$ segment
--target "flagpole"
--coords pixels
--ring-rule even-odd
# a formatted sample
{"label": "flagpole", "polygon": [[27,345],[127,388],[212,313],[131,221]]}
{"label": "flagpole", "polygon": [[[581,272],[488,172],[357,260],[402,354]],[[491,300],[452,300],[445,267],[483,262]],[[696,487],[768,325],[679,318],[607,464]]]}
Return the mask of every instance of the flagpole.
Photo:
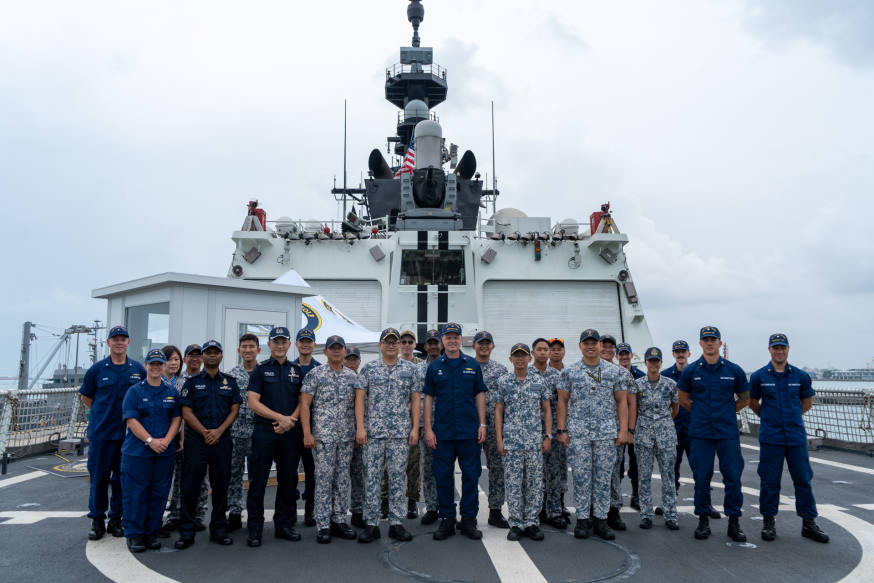
{"label": "flagpole", "polygon": [[344,98],[344,129],[343,152],[343,213],[341,221],[345,221],[347,214],[346,198],[347,180],[347,100]]}

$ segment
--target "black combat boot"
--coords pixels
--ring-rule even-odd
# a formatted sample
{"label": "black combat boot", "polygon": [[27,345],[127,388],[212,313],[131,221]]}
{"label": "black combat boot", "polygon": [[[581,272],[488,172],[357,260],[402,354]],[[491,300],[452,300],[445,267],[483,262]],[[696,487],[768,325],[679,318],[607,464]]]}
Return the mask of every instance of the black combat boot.
{"label": "black combat boot", "polygon": [[775,517],[771,516],[763,516],[763,525],[761,535],[762,540],[767,541],[772,541],[776,539],[776,534]]}
{"label": "black combat boot", "polygon": [[332,536],[337,536],[346,540],[353,540],[357,538],[357,534],[346,522],[338,523],[331,521],[330,526],[330,532]]}
{"label": "black combat boot", "polygon": [[730,516],[728,525],[727,534],[733,541],[738,542],[746,542],[747,538],[744,532],[741,528],[739,522],[739,517],[734,516]]}
{"label": "black combat boot", "polygon": [[476,519],[471,517],[462,517],[461,522],[460,533],[474,540],[478,540],[482,538],[482,532],[477,528]]}
{"label": "black combat boot", "polygon": [[227,532],[232,532],[241,529],[242,525],[241,514],[233,513],[228,515]]}
{"label": "black combat boot", "polygon": [[398,524],[396,525],[391,525],[389,529],[389,537],[395,540],[402,542],[407,542],[413,539],[411,532],[410,534],[403,525]]}
{"label": "black combat boot", "polygon": [[709,524],[709,516],[705,515],[700,515],[698,525],[694,532],[694,537],[699,540],[703,540],[709,538],[711,532]]}
{"label": "black combat boot", "polygon": [[541,541],[544,539],[544,535],[541,529],[536,525],[530,525],[524,529],[524,534],[531,539],[537,541]]}
{"label": "black combat boot", "polygon": [[318,530],[316,541],[320,544],[327,544],[331,543],[332,535],[331,537],[331,532],[330,528],[327,528]]}
{"label": "black combat boot", "polygon": [[615,530],[621,531],[625,531],[627,527],[620,517],[620,509],[617,507],[611,507],[608,512],[608,516],[606,520],[608,526]]}
{"label": "black combat boot", "polygon": [[158,537],[156,533],[155,534],[145,535],[145,545],[147,549],[152,550],[159,550],[162,546],[160,542],[158,541]]}
{"label": "black combat boot", "polygon": [[451,536],[454,536],[455,532],[455,518],[442,518],[438,528],[433,534],[434,540],[444,540]]}
{"label": "black combat boot", "polygon": [[576,524],[574,530],[574,538],[584,539],[588,538],[590,534],[590,524],[589,519],[577,519]]}
{"label": "black combat boot", "polygon": [[439,516],[436,510],[427,510],[423,516],[421,520],[421,525],[428,525],[432,524],[438,520]]}
{"label": "black combat boot", "polygon": [[102,538],[106,532],[106,526],[103,518],[93,518],[91,528],[88,535],[88,540],[98,540]]}
{"label": "black combat boot", "polygon": [[510,541],[519,541],[522,535],[522,531],[519,527],[513,526],[509,531],[506,538]]}
{"label": "black combat boot", "polygon": [[110,534],[114,537],[120,538],[124,536],[124,532],[122,524],[121,518],[115,517],[109,519],[106,526],[106,532]]}
{"label": "black combat boot", "polygon": [[418,517],[418,513],[417,502],[412,499],[408,499],[408,506],[407,519],[414,519]]}
{"label": "black combat boot", "polygon": [[129,549],[132,553],[140,553],[146,551],[146,541],[144,536],[135,536],[133,537],[127,538],[127,545]]}
{"label": "black combat boot", "polygon": [[358,536],[358,542],[364,544],[369,543],[381,537],[381,533],[379,527],[372,525],[368,525]]}
{"label": "black combat boot", "polygon": [[604,540],[615,540],[615,534],[611,528],[607,519],[594,518],[595,523],[593,530],[593,534],[597,535]]}
{"label": "black combat boot", "polygon": [[652,525],[652,520],[649,518],[642,518],[640,521],[639,527],[642,529],[646,529],[647,530],[652,528],[653,524]]}
{"label": "black combat boot", "polygon": [[816,523],[814,518],[803,518],[802,536],[821,543],[829,543],[829,536],[821,530],[819,526]]}
{"label": "black combat boot", "polygon": [[558,516],[551,517],[546,519],[545,523],[559,530],[564,530],[567,528],[568,522],[563,515],[559,514]]}
{"label": "black combat boot", "polygon": [[489,512],[488,524],[493,527],[508,529],[509,525],[506,519],[504,518],[500,509],[490,509]]}

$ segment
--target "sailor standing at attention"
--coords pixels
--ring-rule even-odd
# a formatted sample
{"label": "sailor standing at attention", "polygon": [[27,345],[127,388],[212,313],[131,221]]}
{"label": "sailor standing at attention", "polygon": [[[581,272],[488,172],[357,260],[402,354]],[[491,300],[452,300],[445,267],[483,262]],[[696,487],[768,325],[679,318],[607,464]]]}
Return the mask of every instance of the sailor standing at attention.
{"label": "sailor standing at attention", "polygon": [[[568,470],[567,449],[553,436],[550,452],[550,462],[558,465],[560,472],[561,495],[560,496],[561,514],[566,524],[570,517],[570,513],[565,504],[565,496],[568,484]],[[563,362],[566,352],[563,338],[555,337],[549,339],[549,367],[554,369],[560,373],[564,368]],[[552,406],[553,421],[557,422],[557,391],[551,400]]]}
{"label": "sailor standing at attention", "polygon": [[581,333],[579,345],[584,358],[562,370],[558,393],[558,420],[556,432],[561,442],[569,448],[569,460],[572,468],[577,519],[573,536],[587,539],[590,534],[589,512],[591,507],[594,521],[592,532],[605,540],[613,540],[615,535],[606,520],[610,503],[610,483],[617,446],[629,442],[627,402],[627,371],[600,358],[600,336],[595,329],[587,329]]}
{"label": "sailor standing at attention", "polygon": [[129,550],[136,553],[149,549],[155,550],[161,547],[157,539],[173,474],[174,456],[176,447],[174,442],[181,420],[176,390],[161,381],[166,358],[160,349],[152,349],[146,356],[147,375],[144,380],[130,387],[123,400],[123,416],[128,430],[121,449],[121,474],[124,496],[124,528]]}
{"label": "sailor standing at attention", "polygon": [[[560,530],[564,530],[567,526],[567,521],[563,514],[561,472],[561,452],[566,452],[564,447],[557,439],[553,439],[550,448],[543,453],[543,484],[545,503],[542,521]],[[532,351],[533,361],[529,367],[529,374],[536,375],[551,394],[550,399],[550,412],[553,420],[557,420],[557,392],[560,382],[560,371],[548,365],[550,352],[549,343],[545,338],[536,338],[532,344]],[[546,424],[546,416],[542,415],[543,431],[547,434],[552,434],[551,430]]]}
{"label": "sailor standing at attention", "polygon": [[[407,519],[414,519],[418,517],[418,511],[417,504],[420,498],[421,482],[421,464],[418,441],[415,445],[409,446],[406,472],[407,478],[406,494],[407,498]],[[405,330],[401,332],[400,345],[400,359],[418,365],[424,361],[415,355],[414,351],[417,343],[416,333],[411,330]],[[383,495],[383,500],[387,502],[387,497]],[[388,485],[384,482],[384,486]]]}
{"label": "sailor standing at attention", "polygon": [[[438,520],[438,503],[436,487],[433,471],[433,449],[425,442],[424,433],[424,394],[420,400],[420,407],[419,447],[421,454],[422,484],[422,493],[425,505],[425,512],[422,517],[421,524],[426,525],[432,524]],[[441,355],[442,348],[440,332],[435,329],[429,329],[425,336],[424,347],[426,354],[426,359],[418,365],[420,369],[420,381],[424,384],[424,378],[430,364]]]}
{"label": "sailor standing at attention", "polygon": [[[315,467],[312,449],[305,448],[301,441],[301,462],[304,468],[305,480],[305,486],[303,494],[304,502],[304,526],[315,526],[314,511]],[[299,365],[304,379],[309,371],[323,364],[312,356],[315,346],[315,332],[307,328],[302,328],[297,332],[295,346],[299,356],[293,362]],[[295,501],[300,498],[297,482],[295,480]],[[295,510],[292,520],[292,525],[297,519],[297,514]]]}
{"label": "sailor standing at attention", "polygon": [[691,464],[695,485],[694,503],[699,522],[694,534],[696,539],[702,540],[710,537],[709,518],[712,507],[710,490],[715,454],[719,459],[719,466],[725,488],[724,501],[725,514],[729,517],[728,536],[737,542],[746,542],[746,536],[739,524],[742,508],[741,476],[744,463],[740,448],[737,413],[748,405],[750,388],[745,373],[739,366],[719,356],[719,350],[722,345],[721,334],[715,326],[701,327],[699,344],[702,348],[703,356],[685,368],[681,374],[678,384],[680,406],[691,412],[689,432],[691,443]]}
{"label": "sailor standing at attention", "polygon": [[676,503],[676,489],[673,475],[674,459],[676,452],[676,433],[672,420],[679,408],[676,384],[673,380],[659,373],[662,361],[662,351],[655,347],[651,347],[645,352],[646,376],[636,379],[638,405],[636,422],[632,418],[631,429],[637,451],[637,461],[640,474],[640,528],[649,530],[652,526],[653,511],[651,489],[653,462],[657,457],[660,471],[666,528],[678,530]]}
{"label": "sailor standing at attention", "polygon": [[212,490],[212,510],[209,528],[211,541],[225,546],[233,543],[233,539],[227,535],[227,492],[229,483],[233,441],[228,430],[237,418],[242,399],[236,381],[233,376],[221,372],[219,368],[223,355],[222,345],[217,340],[211,340],[203,345],[203,371],[187,380],[183,386],[179,401],[186,424],[185,453],[183,464],[182,495],[182,520],[179,526],[180,537],[173,546],[178,549],[184,549],[194,543],[196,514],[200,489],[205,475],[209,473]]}
{"label": "sailor standing at attention", "polygon": [[505,499],[505,492],[503,460],[498,448],[498,442],[495,423],[495,414],[496,402],[494,398],[501,380],[510,374],[504,365],[490,359],[490,355],[495,347],[492,334],[486,331],[480,331],[474,336],[473,345],[475,353],[475,358],[481,369],[484,382],[487,388],[486,439],[482,446],[486,459],[486,465],[488,472],[488,502],[489,510],[488,525],[500,528],[511,528],[502,514],[502,509]]}
{"label": "sailor standing at attention", "polygon": [[439,506],[440,526],[433,534],[434,540],[444,540],[456,532],[456,506],[454,500],[454,466],[457,458],[462,474],[462,490],[460,503],[461,533],[474,540],[482,539],[482,532],[476,528],[476,517],[478,513],[478,481],[481,474],[480,446],[486,440],[486,387],[477,361],[461,352],[462,328],[458,323],[446,323],[441,331],[444,354],[430,364],[425,376],[423,391],[425,395],[424,414],[425,441],[434,450],[433,467]]}
{"label": "sailor standing at attention", "polygon": [[347,345],[342,337],[334,335],[327,338],[324,350],[328,360],[327,366],[320,366],[313,369],[304,377],[301,399],[301,423],[303,430],[304,447],[314,450],[315,472],[315,517],[317,529],[317,543],[329,544],[333,534],[347,540],[354,540],[357,535],[346,522],[350,490],[350,466],[355,434],[354,413],[354,392],[360,385],[359,376],[343,365]]}
{"label": "sailor standing at attention", "polygon": [[259,339],[255,334],[247,333],[240,337],[237,352],[241,358],[241,363],[232,368],[228,373],[235,378],[241,397],[239,413],[231,428],[232,446],[232,455],[228,493],[228,524],[227,531],[232,532],[242,527],[241,517],[243,505],[243,481],[246,459],[249,453],[253,428],[253,413],[248,404],[248,389],[250,374],[257,365],[257,358],[260,352]]}
{"label": "sailor standing at attention", "polygon": [[[622,478],[625,473],[625,452],[629,451],[629,464],[628,475],[632,482],[632,494],[630,506],[639,510],[637,485],[637,469],[632,444],[617,445],[617,453],[612,470],[610,495],[611,499],[607,521],[612,530],[625,531],[627,527],[620,517],[620,510],[622,506],[621,483]],[[616,347],[616,358],[619,362],[620,369],[626,372],[627,394],[628,426],[631,427],[631,420],[636,415],[637,399],[636,393],[637,389],[634,379],[646,374],[631,365],[632,349],[628,343],[618,343]]]}
{"label": "sailor standing at attention", "polygon": [[[363,529],[368,527],[363,517],[364,507],[364,493],[365,481],[363,455],[363,447],[355,443],[353,449],[350,465],[350,497],[351,525]],[[344,359],[344,365],[357,374],[361,364],[360,351],[357,347],[347,346],[346,355]]]}
{"label": "sailor standing at attention", "polygon": [[[510,525],[506,540],[517,541],[524,535],[536,541],[543,540],[544,536],[539,527],[538,514],[542,505],[543,454],[549,450],[552,436],[552,419],[550,402],[552,391],[539,374],[532,374],[529,365],[531,358],[529,346],[518,342],[511,349],[510,360],[513,366],[513,372],[498,379],[493,400],[496,406],[495,421],[499,452],[504,458],[505,483]],[[541,425],[541,411],[544,421]]]}
{"label": "sailor standing at attention", "polygon": [[358,376],[360,381],[355,395],[356,443],[364,447],[365,485],[365,519],[368,527],[359,535],[358,543],[368,543],[380,537],[379,523],[382,476],[387,472],[389,504],[389,537],[403,542],[412,540],[412,536],[404,527],[402,521],[406,488],[406,463],[410,445],[417,445],[419,404],[421,385],[419,368],[407,360],[399,359],[399,332],[393,328],[387,328],[381,332],[379,345],[381,357],[365,364]]}
{"label": "sailor standing at attention", "polygon": [[[125,423],[122,416],[122,402],[129,387],[142,381],[146,376],[146,371],[140,363],[127,357],[127,351],[130,341],[128,332],[122,325],[110,328],[106,341],[110,352],[108,357],[92,365],[86,373],[79,391],[81,401],[89,411],[89,420],[87,434],[89,441],[87,467],[90,479],[89,508],[88,516],[93,522],[88,536],[89,540],[99,540],[107,531],[115,537],[124,537],[122,522],[123,503],[120,473],[122,443],[125,438]],[[105,524],[107,508],[109,512],[109,523]],[[111,488],[111,499],[108,492]]]}
{"label": "sailor standing at attention", "polygon": [[751,377],[750,408],[762,419],[759,430],[760,458],[757,470],[761,480],[760,495],[760,511],[764,520],[761,536],[764,541],[773,541],[776,537],[775,520],[778,508],[784,458],[794,485],[796,512],[802,519],[802,536],[823,543],[829,542],[829,538],[816,523],[817,510],[810,482],[813,474],[809,459],[806,433],[802,417],[811,408],[814,392],[809,374],[788,363],[789,342],[786,335],[777,333],[770,336],[769,341],[770,363],[755,372]]}

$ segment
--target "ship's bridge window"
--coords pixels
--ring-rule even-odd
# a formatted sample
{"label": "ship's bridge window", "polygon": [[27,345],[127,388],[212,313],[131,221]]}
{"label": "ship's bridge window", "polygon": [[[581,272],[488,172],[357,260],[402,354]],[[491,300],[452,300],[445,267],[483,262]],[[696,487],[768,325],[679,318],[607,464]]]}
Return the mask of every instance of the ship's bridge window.
{"label": "ship's bridge window", "polygon": [[450,250],[430,249],[426,250],[412,249],[402,250],[400,282],[401,285],[465,285],[464,255],[462,249]]}

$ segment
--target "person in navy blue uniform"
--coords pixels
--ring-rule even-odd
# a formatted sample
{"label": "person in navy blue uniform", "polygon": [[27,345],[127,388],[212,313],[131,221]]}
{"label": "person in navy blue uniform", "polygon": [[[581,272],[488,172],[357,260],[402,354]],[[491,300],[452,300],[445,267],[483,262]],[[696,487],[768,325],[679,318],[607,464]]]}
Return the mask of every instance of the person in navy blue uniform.
{"label": "person in navy blue uniform", "polygon": [[794,485],[796,510],[797,515],[802,518],[802,536],[826,544],[830,538],[816,524],[817,509],[810,482],[813,474],[809,459],[806,433],[802,417],[812,406],[814,393],[810,375],[788,363],[789,342],[785,334],[777,333],[770,336],[769,341],[770,362],[751,375],[750,407],[760,418],[759,438],[760,446],[760,457],[757,471],[761,480],[759,502],[764,522],[761,534],[763,540],[772,541],[777,537],[775,520],[778,509],[783,463],[785,459]]}
{"label": "person in navy blue uniform", "polygon": [[[131,340],[125,326],[115,326],[110,329],[106,340],[110,353],[108,357],[92,365],[86,373],[79,391],[81,401],[89,410],[89,422],[87,432],[89,443],[87,466],[90,478],[89,511],[88,516],[93,522],[88,536],[89,540],[99,540],[107,531],[115,537],[124,536],[122,523],[123,503],[120,471],[122,443],[125,437],[125,426],[122,414],[122,402],[129,387],[142,381],[146,376],[146,371],[140,363],[127,357],[127,350]],[[109,512],[109,523],[105,523],[107,508]]]}
{"label": "person in navy blue uniform", "polygon": [[435,540],[443,540],[455,534],[456,508],[454,497],[454,465],[457,458],[462,474],[462,494],[460,502],[461,532],[473,540],[480,539],[483,533],[475,527],[478,510],[478,481],[481,473],[480,446],[486,439],[486,388],[480,367],[476,360],[460,352],[462,328],[458,323],[446,323],[443,328],[441,338],[445,353],[430,364],[426,372],[423,391],[425,395],[424,415],[425,438],[427,445],[434,450],[432,467],[437,489],[440,524],[433,536]]}
{"label": "person in navy blue uniform", "polygon": [[227,499],[233,442],[229,429],[237,417],[242,399],[235,378],[218,370],[223,356],[222,344],[215,340],[211,340],[202,345],[203,370],[186,381],[182,388],[179,401],[185,423],[185,447],[182,476],[182,519],[179,527],[180,537],[175,544],[175,549],[184,549],[194,543],[199,492],[208,471],[212,492],[212,509],[209,527],[211,541],[223,545],[230,545],[234,542],[227,532]]}
{"label": "person in navy blue uniform", "polygon": [[253,435],[248,460],[249,484],[247,500],[248,524],[247,544],[253,548],[261,545],[264,520],[264,497],[271,466],[275,461],[277,483],[274,516],[274,531],[276,538],[299,542],[301,535],[293,529],[296,515],[296,488],[298,481],[298,466],[303,448],[301,427],[299,423],[299,401],[303,377],[303,372],[298,364],[287,359],[287,353],[291,345],[289,330],[284,327],[273,327],[267,342],[272,356],[256,366],[250,375],[248,390],[248,404],[254,415]]}
{"label": "person in navy blue uniform", "polygon": [[123,417],[127,426],[127,433],[122,444],[121,476],[124,499],[123,522],[129,550],[136,553],[149,549],[156,550],[161,547],[158,536],[174,470],[176,446],[174,440],[181,423],[181,417],[176,390],[162,381],[166,357],[161,349],[152,349],[146,357],[146,379],[130,387],[123,400]]}
{"label": "person in navy blue uniform", "polygon": [[[679,492],[680,484],[680,468],[684,453],[691,467],[692,460],[690,456],[691,448],[688,430],[691,416],[690,412],[680,406],[678,414],[674,417],[674,423],[677,436],[677,450],[674,470],[676,491]],[[682,339],[672,342],[672,354],[676,363],[660,373],[678,383],[682,371],[687,367],[690,354],[690,348],[688,342]],[[722,515],[711,506],[710,513],[710,519],[720,519]]]}
{"label": "person in navy blue uniform", "polygon": [[722,344],[720,331],[714,326],[706,326],[700,329],[699,342],[703,353],[701,358],[689,365],[682,371],[678,384],[680,406],[691,412],[689,428],[691,447],[691,464],[695,485],[695,514],[699,516],[699,522],[694,534],[696,539],[702,540],[710,537],[709,519],[711,506],[710,485],[713,474],[714,456],[718,456],[720,470],[725,488],[724,501],[725,514],[729,517],[728,536],[737,542],[746,542],[746,536],[739,524],[743,499],[741,489],[741,477],[744,461],[741,455],[737,413],[749,403],[749,384],[742,368],[719,355]]}
{"label": "person in navy blue uniform", "polygon": [[[312,449],[304,448],[302,444],[302,432],[301,435],[301,462],[304,468],[305,480],[305,487],[302,497],[295,482],[294,497],[295,503],[301,496],[304,500],[304,525],[310,527],[316,525],[314,514],[315,464]],[[299,366],[303,378],[312,369],[323,364],[312,356],[315,345],[315,334],[313,330],[306,328],[301,328],[296,335],[295,347],[299,355],[293,362]],[[296,522],[296,511],[292,520]]]}

